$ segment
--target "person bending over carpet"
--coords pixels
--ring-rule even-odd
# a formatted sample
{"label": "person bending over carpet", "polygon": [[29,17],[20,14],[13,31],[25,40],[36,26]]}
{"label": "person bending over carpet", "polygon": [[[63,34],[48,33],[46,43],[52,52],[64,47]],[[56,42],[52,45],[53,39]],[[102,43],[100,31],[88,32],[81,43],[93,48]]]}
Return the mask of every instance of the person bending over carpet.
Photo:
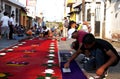
{"label": "person bending over carpet", "polygon": [[45,26],[43,28],[43,37],[48,38],[49,30],[49,28]]}
{"label": "person bending over carpet", "polygon": [[78,30],[80,31],[74,31],[72,34],[72,38],[77,40],[73,42],[72,43],[73,50],[74,49],[76,50],[82,46],[82,43],[83,37],[88,33],[82,30]]}
{"label": "person bending over carpet", "polygon": [[70,64],[71,61],[73,60],[81,53],[85,50],[89,50],[90,52],[89,58],[90,57],[89,61],[84,64],[84,69],[87,71],[96,70],[96,74],[99,76],[100,76],[104,75],[105,71],[111,66],[113,66],[117,65],[120,59],[120,57],[117,52],[115,48],[108,42],[102,39],[97,39],[91,34],[86,34],[83,38],[82,44],[83,43],[80,49],[78,50],[80,51],[78,51],[72,55],[72,56],[64,65],[65,68],[68,68]]}
{"label": "person bending over carpet", "polygon": [[[83,37],[87,34],[88,34],[88,33],[82,30],[78,30],[80,31],[74,31],[72,34],[72,38],[77,40],[75,41],[73,41],[71,45],[71,48],[75,50],[76,52],[78,50],[79,52],[80,47],[81,49]],[[85,49],[84,54],[86,54],[86,56],[85,56],[82,54],[79,55],[83,58],[79,61],[82,63],[87,62],[85,61],[88,60],[87,55],[90,54],[88,52],[90,51],[86,50]],[[86,58],[87,58],[87,59],[86,59]]]}

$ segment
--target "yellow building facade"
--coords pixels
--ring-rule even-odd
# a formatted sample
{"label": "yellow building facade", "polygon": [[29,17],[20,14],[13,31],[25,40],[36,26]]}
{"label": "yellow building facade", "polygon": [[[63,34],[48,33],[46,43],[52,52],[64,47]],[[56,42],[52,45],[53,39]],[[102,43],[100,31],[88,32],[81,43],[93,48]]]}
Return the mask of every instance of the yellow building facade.
{"label": "yellow building facade", "polygon": [[20,26],[21,24],[24,28],[29,29],[32,25],[32,18],[26,15],[28,14],[26,13],[25,9],[22,8],[20,11]]}
{"label": "yellow building facade", "polygon": [[70,9],[70,14],[69,12],[70,18],[70,20],[76,21],[76,14],[74,10],[73,5],[76,1],[77,0],[67,0],[67,7],[71,8]]}

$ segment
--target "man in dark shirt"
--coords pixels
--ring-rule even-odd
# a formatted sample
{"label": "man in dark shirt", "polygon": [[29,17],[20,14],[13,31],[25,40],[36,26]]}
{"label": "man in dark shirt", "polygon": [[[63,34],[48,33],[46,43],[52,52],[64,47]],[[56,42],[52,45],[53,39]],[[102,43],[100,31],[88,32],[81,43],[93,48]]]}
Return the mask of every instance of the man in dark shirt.
{"label": "man in dark shirt", "polygon": [[72,55],[72,56],[64,66],[65,68],[69,67],[70,62],[78,56],[78,55],[86,50],[89,50],[90,54],[89,58],[90,56],[90,58],[84,65],[84,69],[88,71],[95,69],[96,69],[96,73],[98,76],[102,76],[107,69],[111,66],[115,66],[119,61],[120,57],[114,47],[108,42],[102,39],[95,39],[95,37],[91,34],[86,34],[83,39],[83,40],[82,44],[83,43],[79,51]]}

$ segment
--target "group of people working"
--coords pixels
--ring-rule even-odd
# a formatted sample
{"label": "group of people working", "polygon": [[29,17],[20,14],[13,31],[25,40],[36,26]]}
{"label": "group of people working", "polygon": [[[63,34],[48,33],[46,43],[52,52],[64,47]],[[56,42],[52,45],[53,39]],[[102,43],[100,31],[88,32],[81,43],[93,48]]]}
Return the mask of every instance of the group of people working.
{"label": "group of people working", "polygon": [[79,54],[84,54],[88,59],[89,57],[88,61],[83,64],[83,68],[87,71],[91,71],[96,70],[96,74],[99,76],[101,76],[105,75],[105,73],[108,69],[109,67],[117,65],[120,59],[120,57],[118,53],[114,47],[107,41],[103,39],[94,38],[96,37],[91,33],[90,34],[91,28],[88,24],[87,22],[86,22],[82,24],[86,24],[87,29],[86,30],[88,31],[83,30],[85,29],[80,29],[82,26],[82,28],[86,26],[83,26],[79,25],[79,28],[78,26],[76,30],[76,26],[77,26],[76,22],[72,21],[70,21],[70,28],[68,28],[68,38],[72,38],[77,40],[73,42],[72,43],[72,48],[76,50],[76,51],[71,57],[64,65],[65,68],[69,68],[70,64],[71,61],[75,59],[75,58],[79,56]]}
{"label": "group of people working", "polygon": [[47,39],[50,38],[50,39],[54,37],[54,38],[58,39],[59,35],[60,37],[60,33],[58,29],[59,28],[54,27],[50,28],[46,26],[44,26],[39,28],[31,27],[28,31],[27,29],[26,34],[30,37],[35,37],[33,36],[39,35],[39,37]]}

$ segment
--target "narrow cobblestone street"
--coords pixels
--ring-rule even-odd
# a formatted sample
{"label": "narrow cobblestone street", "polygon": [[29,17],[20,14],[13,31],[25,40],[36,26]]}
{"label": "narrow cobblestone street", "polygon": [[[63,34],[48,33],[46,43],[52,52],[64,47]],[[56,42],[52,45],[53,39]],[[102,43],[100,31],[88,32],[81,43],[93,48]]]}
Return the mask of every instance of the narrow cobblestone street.
{"label": "narrow cobblestone street", "polygon": [[[71,42],[75,40],[72,39],[67,39],[69,40],[65,41],[60,40],[58,43],[59,52],[64,52],[69,53],[74,52],[72,53],[76,52],[70,48],[70,44],[73,43]],[[114,79],[112,78],[116,79],[120,79],[120,75],[119,77],[120,71],[119,72],[120,68],[119,69],[120,65],[120,62],[117,66],[113,67],[112,66],[109,70],[109,73],[107,79]],[[3,49],[10,46],[14,45],[18,43],[18,40],[7,40],[3,39],[5,40],[0,40],[0,49]],[[117,47],[115,47],[119,53],[120,55],[120,52],[119,43],[113,42],[111,43]],[[78,59],[77,57],[76,61],[81,69],[82,65],[79,60],[80,58],[78,55]],[[88,74],[95,75],[94,73],[90,73]],[[23,37],[23,39],[24,39],[24,38]],[[117,45],[116,46],[116,44],[117,44]]]}
{"label": "narrow cobblestone street", "polygon": [[[116,66],[111,66],[115,64],[120,55],[120,0],[0,0],[0,79],[96,79],[94,76],[100,77],[99,79],[104,79],[104,78],[100,76],[105,76],[106,71],[108,68],[108,74],[105,79],[114,79],[120,79],[120,60]],[[80,51],[77,52],[72,48],[73,40],[76,50],[78,46],[82,45]],[[83,66],[87,70],[93,70],[93,72],[88,72],[84,71]],[[95,40],[99,37],[100,39]],[[94,77],[90,78],[88,76]],[[95,72],[95,68],[97,71]]]}

